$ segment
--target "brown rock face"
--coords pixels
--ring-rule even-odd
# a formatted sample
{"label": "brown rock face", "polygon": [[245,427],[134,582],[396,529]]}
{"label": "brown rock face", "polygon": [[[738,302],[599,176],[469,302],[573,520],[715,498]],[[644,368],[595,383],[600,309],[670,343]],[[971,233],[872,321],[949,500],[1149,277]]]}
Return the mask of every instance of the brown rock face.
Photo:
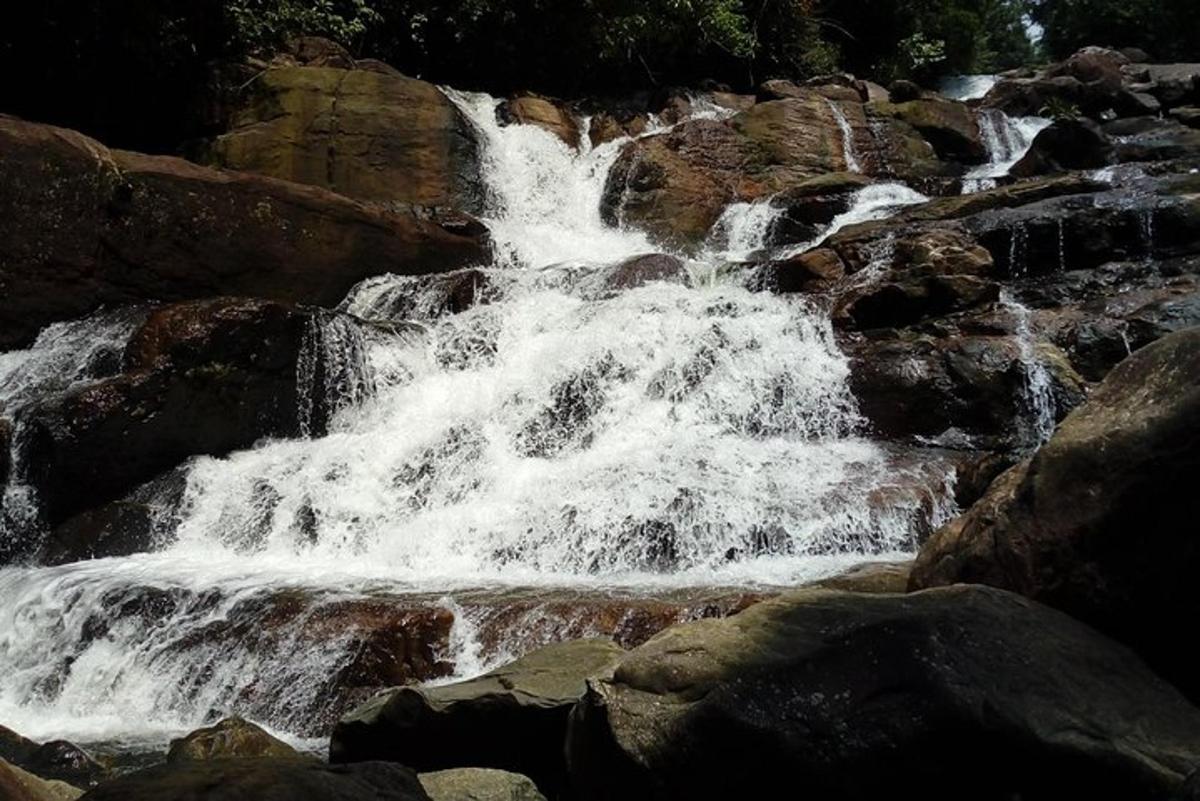
{"label": "brown rock face", "polygon": [[125,373],[87,386],[44,404],[29,414],[30,481],[37,487],[46,521],[53,526],[77,513],[113,499],[195,454],[218,454],[246,447],[264,435],[292,435],[298,432],[297,395],[297,364],[310,314],[289,305],[262,301],[224,298],[169,306],[151,315],[127,347]]}
{"label": "brown rock face", "polygon": [[1193,573],[1200,562],[1200,547],[1192,533],[1200,508],[1194,485],[1200,466],[1200,329],[1194,328],[1167,336],[1118,364],[1084,404],[1065,419],[1052,439],[1031,458],[1003,474],[968,512],[939,530],[922,548],[909,586],[919,588],[959,582],[978,582],[1008,588],[1060,608],[1135,646],[1158,670],[1197,697],[1197,664],[1177,638],[1200,611],[1192,586]]}
{"label": "brown rock face", "polygon": [[293,66],[268,69],[249,85],[230,115],[230,131],[214,139],[204,156],[215,165],[321,187],[355,199],[390,205],[447,207],[476,212],[482,198],[478,172],[478,150],[471,124],[435,85],[393,73],[367,69],[342,69],[329,66]]}
{"label": "brown rock face", "polygon": [[687,247],[699,244],[729,202],[752,200],[784,189],[816,176],[848,169],[841,144],[841,133],[827,100],[811,90],[805,96],[760,103],[726,121],[692,120],[664,134],[639,140],[627,146],[609,176],[602,212],[610,222],[628,222],[643,228],[667,246]]}
{"label": "brown rock face", "polygon": [[169,301],[224,294],[256,296],[282,301],[335,305],[358,280],[384,272],[407,274],[438,272],[482,261],[487,258],[486,231],[467,217],[422,219],[412,214],[375,210],[320,189],[255,176],[202,168],[179,159],[109,151],[100,144],[70,131],[0,116],[0,218],[6,221],[0,229],[0,348],[19,347],[49,322],[80,316],[98,307],[152,299]]}
{"label": "brown rock face", "polygon": [[43,779],[22,769],[0,758],[0,797],[7,801],[73,801],[83,794],[82,790],[60,781]]}
{"label": "brown rock face", "polygon": [[900,103],[873,103],[869,110],[874,114],[898,119],[914,127],[933,147],[941,157],[965,163],[979,163],[986,159],[987,153],[974,112],[963,103],[933,98],[922,98]]}

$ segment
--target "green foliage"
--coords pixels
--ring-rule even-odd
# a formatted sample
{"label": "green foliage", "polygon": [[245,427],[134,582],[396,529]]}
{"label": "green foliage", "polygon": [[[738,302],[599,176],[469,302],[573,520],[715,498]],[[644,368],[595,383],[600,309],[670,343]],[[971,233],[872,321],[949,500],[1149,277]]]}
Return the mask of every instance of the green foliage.
{"label": "green foliage", "polygon": [[1157,60],[1200,61],[1200,13],[1195,0],[1032,0],[1032,17],[1045,28],[1044,44],[1050,55],[1062,59],[1085,45],[1143,48]]}
{"label": "green foliage", "polygon": [[259,53],[269,52],[277,48],[290,38],[305,35],[323,36],[350,46],[360,41],[370,27],[382,21],[380,14],[368,4],[368,0],[228,0],[224,11],[231,29],[231,43],[238,51]]}
{"label": "green foliage", "polygon": [[1054,120],[1077,119],[1081,116],[1080,110],[1078,106],[1060,97],[1052,97],[1047,102],[1038,112],[1039,116]]}

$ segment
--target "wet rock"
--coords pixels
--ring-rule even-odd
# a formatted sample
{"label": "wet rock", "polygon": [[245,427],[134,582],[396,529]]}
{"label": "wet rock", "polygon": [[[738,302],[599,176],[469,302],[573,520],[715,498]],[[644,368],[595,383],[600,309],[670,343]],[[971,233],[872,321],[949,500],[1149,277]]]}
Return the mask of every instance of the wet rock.
{"label": "wet rock", "polygon": [[0,188],[0,217],[7,221],[0,234],[0,349],[26,344],[48,322],[79,317],[102,305],[120,305],[149,299],[167,301],[232,294],[334,306],[356,282],[378,273],[417,274],[440,272],[487,259],[486,232],[464,216],[420,216],[372,209],[321,189],[256,176],[208,169],[177,159],[109,151],[100,144],[71,131],[0,117]]}
{"label": "wet rock", "polygon": [[606,294],[629,290],[654,282],[663,282],[685,284],[689,283],[690,277],[686,267],[678,258],[664,254],[647,254],[629,258],[606,269],[599,280],[601,293]]}
{"label": "wet rock", "polygon": [[83,794],[83,790],[57,780],[45,780],[22,769],[0,758],[0,797],[8,801],[73,801]]}
{"label": "wet rock", "polygon": [[1085,118],[1067,118],[1057,120],[1037,134],[1025,156],[1010,169],[1010,175],[1022,177],[1058,172],[1074,169],[1085,169],[1102,167],[1111,161],[1113,148],[1108,138],[1096,123]]}
{"label": "wet rock", "polygon": [[312,66],[281,66],[267,69],[246,85],[226,112],[230,129],[210,142],[201,157],[212,165],[324,188],[352,198],[381,204],[432,207],[448,206],[467,211],[481,210],[482,188],[478,171],[478,146],[472,126],[459,109],[433,84],[392,73],[358,68],[348,54],[305,61]]}
{"label": "wet rock", "polygon": [[[1027,393],[1028,369],[1015,336],[952,333],[942,336],[903,330],[881,332],[874,336],[852,336],[841,343],[850,360],[850,386],[862,411],[876,433],[887,438],[937,438],[949,435],[964,437],[982,447],[1009,447],[1022,444],[1022,423],[1031,413]],[[1082,400],[1083,386],[1065,358],[1051,358],[1049,352],[1040,358],[1049,376],[1055,409],[1060,415]]]}
{"label": "wet rock", "polygon": [[1193,164],[1200,161],[1200,131],[1173,119],[1161,120],[1152,118],[1147,120],[1134,131],[1120,138],[1114,149],[1114,159],[1120,163],[1180,160],[1191,160]]}
{"label": "wet rock", "polygon": [[393,763],[367,762],[349,765],[326,765],[311,759],[261,758],[239,758],[181,762],[156,766],[109,781],[83,796],[88,801],[129,801],[133,799],[153,799],[157,801],[190,801],[201,798],[211,801],[236,801],[252,798],[262,801],[361,801],[368,798],[374,801],[430,801],[414,772]]}
{"label": "wet rock", "polygon": [[580,143],[579,123],[573,114],[562,104],[542,96],[531,94],[525,94],[513,97],[504,102],[497,110],[497,114],[503,122],[511,124],[534,125],[543,129],[554,135],[569,147],[574,148]]}
{"label": "wet rock", "polygon": [[3,495],[11,470],[11,455],[13,428],[11,420],[0,416],[0,496]]}
{"label": "wet rock", "polygon": [[870,111],[876,115],[896,118],[915,128],[933,147],[940,157],[969,164],[986,161],[987,153],[974,112],[965,104],[938,98],[922,98],[900,102],[871,104]]}
{"label": "wet rock", "polygon": [[816,248],[786,259],[778,260],[757,267],[748,281],[752,289],[777,292],[781,294],[830,291],[845,274],[845,266],[837,252],[829,248]]}
{"label": "wet rock", "polygon": [[539,792],[535,784],[525,776],[500,770],[480,768],[460,768],[419,774],[419,780],[432,801],[545,801],[545,797]]}
{"label": "wet rock", "polygon": [[565,773],[562,752],[569,710],[584,693],[586,678],[609,674],[622,652],[620,647],[606,640],[580,640],[544,647],[504,667],[472,680],[438,687],[402,688],[376,697],[341,720],[333,731],[329,757],[334,764],[375,759],[395,760],[423,771],[460,767],[491,767],[528,775],[548,797],[558,797],[564,787]]}
{"label": "wet rock", "polygon": [[911,81],[901,79],[893,81],[888,87],[887,91],[891,102],[898,103],[903,103],[920,99],[923,93],[921,89],[918,85]]}
{"label": "wet rock", "polygon": [[237,717],[225,719],[210,727],[202,728],[171,742],[167,756],[167,763],[210,760],[234,757],[298,757],[296,750],[287,744],[269,734],[259,726]]}
{"label": "wet rock", "polygon": [[1150,84],[1149,91],[1165,106],[1172,107],[1200,101],[1200,63],[1179,63],[1175,64],[1145,64],[1146,76]]}
{"label": "wet rock", "polygon": [[760,103],[726,121],[692,120],[662,134],[640,139],[627,145],[608,177],[601,212],[609,224],[634,223],[665,245],[675,248],[694,247],[703,240],[729,202],[753,200],[791,187],[822,174],[847,170],[840,130],[826,99],[811,91],[804,96]]}
{"label": "wet rock", "polygon": [[1200,755],[1200,713],[1128,651],[1067,616],[1008,593],[988,588],[957,587],[909,595],[870,595],[804,590],[756,605],[735,618],[676,626],[622,658],[611,678],[594,678],[572,715],[566,751],[572,788],[580,799],[718,799],[773,796],[780,786],[798,786],[823,799],[875,799],[886,795],[929,798],[1052,798],[1076,791],[1097,797],[1151,800],[1164,797],[1180,786]]}
{"label": "wet rock", "polygon": [[[0,725],[0,790],[4,787],[3,766],[7,765],[29,774],[44,782],[64,783],[73,787],[89,787],[109,776],[109,769],[80,747],[63,740],[58,740],[40,743],[28,739]],[[19,782],[20,774],[15,778],[10,774],[10,780]]]}
{"label": "wet rock", "polygon": [[1196,663],[1178,644],[1178,635],[1200,611],[1189,584],[1200,555],[1195,538],[1188,535],[1200,508],[1192,486],[1200,468],[1200,328],[1174,333],[1139,351],[1117,366],[1082,405],[1063,421],[1053,438],[1028,460],[1006,472],[968,512],[941,529],[922,549],[910,585],[917,588],[969,581],[1008,588],[1057,607],[1133,645],[1157,669],[1196,698]]}
{"label": "wet rock", "polygon": [[288,304],[232,298],[169,305],[152,314],[131,340],[126,351],[126,371],[117,377],[90,384],[44,404],[29,412],[29,481],[37,488],[45,520],[52,526],[113,499],[197,454],[220,454],[249,446],[262,436],[288,436],[298,434],[297,365],[310,315]]}
{"label": "wet rock", "polygon": [[859,173],[834,173],[807,180],[772,197],[772,206],[782,210],[772,230],[771,239],[781,242],[803,242],[815,239],[834,218],[850,208],[855,193],[871,183],[871,179]]}
{"label": "wet rock", "polygon": [[1176,120],[1189,127],[1195,129],[1200,128],[1200,106],[1185,106],[1172,109],[1170,116]]}

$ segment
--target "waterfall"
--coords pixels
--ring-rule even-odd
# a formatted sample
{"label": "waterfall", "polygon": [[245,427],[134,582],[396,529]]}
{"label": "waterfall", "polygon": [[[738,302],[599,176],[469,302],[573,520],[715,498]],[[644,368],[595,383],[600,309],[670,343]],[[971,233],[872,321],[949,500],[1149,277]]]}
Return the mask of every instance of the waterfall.
{"label": "waterfall", "polygon": [[861,173],[862,169],[855,153],[853,131],[844,113],[838,104],[826,97],[825,101],[830,109],[839,128],[841,136],[843,155],[847,170],[856,173]]}
{"label": "waterfall", "polygon": [[1036,341],[1032,331],[1030,310],[1004,290],[1000,299],[1001,304],[1013,317],[1015,324],[1015,336],[1023,372],[1025,414],[1021,416],[1023,430],[1022,442],[1025,447],[1031,450],[1048,441],[1054,433],[1056,405],[1054,398],[1052,378],[1049,371],[1037,354]]}
{"label": "waterfall", "polygon": [[[604,226],[598,208],[608,172],[628,139],[576,151],[538,127],[498,124],[493,97],[449,93],[480,133],[489,205],[482,216],[496,245],[496,263],[463,273],[476,301],[448,313],[445,276],[378,276],[352,289],[339,312],[313,320],[297,375],[307,436],[189,462],[176,531],[154,552],[57,567],[4,567],[0,576],[0,720],[33,737],[163,740],[228,713],[246,714],[289,736],[306,736],[328,724],[333,686],[363,647],[365,634],[346,610],[364,603],[455,612],[448,657],[460,677],[529,646],[527,627],[542,641],[582,631],[569,610],[503,630],[478,610],[495,594],[515,589],[623,596],[699,588],[792,586],[867,558],[911,554],[919,531],[951,507],[952,471],[935,463],[918,471],[860,433],[861,422],[826,310],[805,300],[747,291],[735,276],[626,282],[613,263],[656,250],[642,231]],[[719,227],[724,241],[705,252],[693,273],[765,243],[774,210],[766,200],[729,209]],[[898,185],[866,187],[828,231],[925,198]],[[5,382],[5,393],[42,392],[32,377]],[[4,356],[8,376],[35,357],[30,353]],[[472,627],[493,625],[488,651]],[[98,340],[95,320],[79,329]]]}
{"label": "waterfall", "polygon": [[1010,170],[1028,151],[1037,133],[1049,125],[1051,121],[1040,117],[1028,117],[1012,118],[998,109],[982,109],[976,115],[983,141],[988,153],[988,162],[973,168],[964,176],[963,194],[994,188],[998,180],[1007,176]]}
{"label": "waterfall", "polygon": [[846,211],[836,216],[824,230],[812,240],[785,248],[780,255],[781,258],[789,258],[819,246],[839,231],[855,224],[886,218],[905,206],[913,205],[929,201],[928,197],[900,183],[881,183],[865,186],[855,192]]}
{"label": "waterfall", "polygon": [[709,250],[716,258],[731,262],[747,260],[768,246],[773,227],[784,213],[783,207],[774,204],[771,197],[757,201],[732,203],[728,206],[714,225],[709,237]]}
{"label": "waterfall", "polygon": [[983,98],[999,80],[999,76],[987,74],[972,74],[968,75],[960,75],[948,76],[940,81],[938,89],[941,94],[952,100],[965,101]]}

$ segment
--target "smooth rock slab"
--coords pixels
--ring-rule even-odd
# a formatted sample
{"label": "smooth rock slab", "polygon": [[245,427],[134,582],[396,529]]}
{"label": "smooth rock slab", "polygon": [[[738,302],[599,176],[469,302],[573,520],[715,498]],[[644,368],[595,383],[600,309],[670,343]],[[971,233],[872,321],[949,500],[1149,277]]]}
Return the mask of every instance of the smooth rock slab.
{"label": "smooth rock slab", "polygon": [[342,719],[331,736],[330,759],[335,763],[390,759],[426,771],[457,767],[492,767],[528,775],[546,795],[557,798],[564,782],[565,767],[562,750],[569,711],[584,693],[586,678],[608,675],[623,652],[619,646],[605,639],[572,641],[544,647],[512,663],[473,680],[436,687],[401,687],[373,699]]}
{"label": "smooth rock slab", "polygon": [[1128,650],[1064,615],[1010,593],[983,587],[957,587],[909,595],[865,595],[813,590],[790,593],[722,621],[704,621],[673,627],[622,658],[611,679],[595,679],[573,714],[566,748],[572,788],[579,799],[689,799],[772,798],[783,788],[824,801],[889,798],[958,799],[1161,799],[1180,786],[1200,757],[1200,713]]}
{"label": "smooth rock slab", "polygon": [[525,776],[500,770],[481,768],[461,768],[419,774],[418,779],[433,801],[545,801],[545,797],[538,791],[536,785]]}
{"label": "smooth rock slab", "polygon": [[370,762],[351,765],[328,765],[309,759],[258,758],[232,758],[160,765],[118,778],[104,784],[82,797],[90,801],[310,801],[430,801],[414,772],[393,763]]}

